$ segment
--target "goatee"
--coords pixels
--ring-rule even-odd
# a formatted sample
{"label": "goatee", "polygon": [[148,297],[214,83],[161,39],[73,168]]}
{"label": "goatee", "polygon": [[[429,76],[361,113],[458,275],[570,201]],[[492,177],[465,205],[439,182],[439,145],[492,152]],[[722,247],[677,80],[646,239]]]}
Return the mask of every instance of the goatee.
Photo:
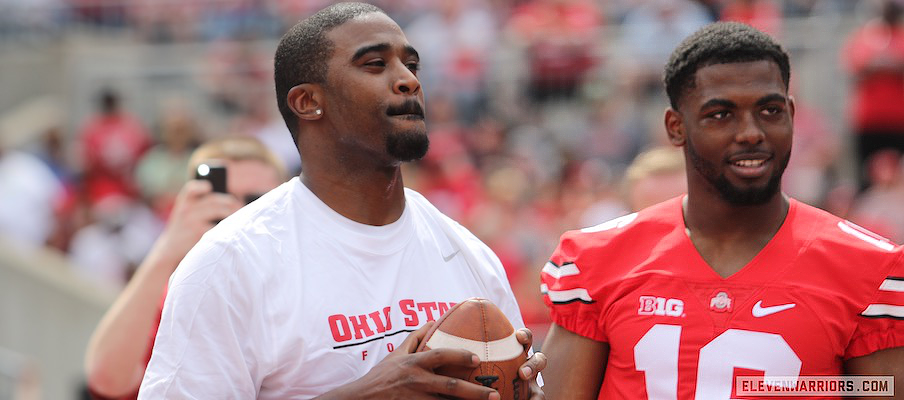
{"label": "goatee", "polygon": [[774,170],[766,185],[762,187],[740,188],[732,184],[725,175],[717,172],[716,166],[704,159],[696,152],[692,143],[688,140],[686,147],[693,168],[711,184],[720,194],[725,201],[736,206],[751,206],[765,204],[780,192],[782,175],[790,159],[790,151],[780,162],[779,168]]}
{"label": "goatee", "polygon": [[429,148],[429,137],[423,132],[406,131],[387,136],[386,147],[387,153],[394,158],[403,162],[407,162],[421,159],[425,156]]}

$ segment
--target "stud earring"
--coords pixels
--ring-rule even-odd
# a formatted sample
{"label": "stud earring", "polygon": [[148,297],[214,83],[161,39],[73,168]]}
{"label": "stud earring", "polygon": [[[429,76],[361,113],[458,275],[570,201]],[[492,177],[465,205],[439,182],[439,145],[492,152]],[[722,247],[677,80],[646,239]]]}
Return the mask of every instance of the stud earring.
{"label": "stud earring", "polygon": [[320,109],[316,109],[315,112],[316,116],[317,114],[318,116],[323,114],[323,111]]}

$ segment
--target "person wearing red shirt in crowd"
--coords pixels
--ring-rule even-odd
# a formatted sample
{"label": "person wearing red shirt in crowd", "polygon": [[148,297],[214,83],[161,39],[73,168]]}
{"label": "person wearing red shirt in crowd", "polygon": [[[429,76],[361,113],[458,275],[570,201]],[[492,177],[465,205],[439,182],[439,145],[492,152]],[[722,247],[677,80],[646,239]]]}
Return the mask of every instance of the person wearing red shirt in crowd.
{"label": "person wearing red shirt in crowd", "polygon": [[901,0],[883,0],[881,8],[881,17],[872,19],[850,36],[842,51],[842,61],[854,78],[853,85],[853,96],[850,103],[850,117],[857,144],[858,163],[860,170],[860,188],[864,189],[870,184],[866,161],[872,154],[880,150],[890,148],[904,152],[904,30],[900,23],[903,7]]}
{"label": "person wearing red shirt in crowd", "polygon": [[138,119],[121,109],[120,99],[118,94],[110,90],[104,90],[99,96],[100,113],[89,120],[85,125],[81,134],[81,142],[84,164],[84,182],[89,202],[93,204],[110,195],[122,195],[133,198],[137,197],[138,193],[134,178],[134,170],[139,159],[151,147],[151,138]]}
{"label": "person wearing red shirt in crowd", "polygon": [[777,37],[781,33],[782,27],[782,13],[780,5],[773,0],[732,0],[727,2],[721,10],[719,18],[722,21],[729,21],[745,23],[750,25],[764,32]]}
{"label": "person wearing red shirt in crowd", "polygon": [[536,100],[544,100],[551,97],[563,96],[567,97],[572,96],[582,83],[585,75],[597,63],[593,52],[596,33],[603,23],[603,15],[595,2],[584,0],[529,0],[514,8],[506,24],[511,38],[525,48],[529,71],[530,93]]}
{"label": "person wearing red shirt in crowd", "polygon": [[[566,232],[541,274],[542,290],[554,322],[542,348],[548,359],[544,390],[550,398],[713,399],[739,398],[738,378],[838,376],[842,374],[892,376],[900,383],[904,374],[904,249],[847,221],[783,195],[781,177],[790,158],[795,107],[789,94],[790,64],[787,54],[774,39],[744,23],[717,23],[697,31],[678,46],[665,68],[665,84],[671,105],[663,120],[671,143],[684,149],[689,193],[593,227]],[[904,394],[904,385],[897,385],[898,396]]]}

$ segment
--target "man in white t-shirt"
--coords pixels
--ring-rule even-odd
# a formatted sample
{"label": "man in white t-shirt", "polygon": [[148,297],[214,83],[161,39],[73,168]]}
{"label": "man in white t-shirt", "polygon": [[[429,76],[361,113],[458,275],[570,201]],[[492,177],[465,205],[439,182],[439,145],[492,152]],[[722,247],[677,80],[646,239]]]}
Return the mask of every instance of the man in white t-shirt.
{"label": "man in white t-shirt", "polygon": [[[475,367],[481,357],[463,350],[443,349],[413,353],[429,325],[456,303],[473,296],[486,297],[498,305],[518,329],[524,324],[500,262],[487,246],[416,193],[403,187],[400,164],[423,157],[428,147],[421,89],[417,76],[418,56],[396,23],[377,7],[359,3],[342,3],[328,7],[293,27],[282,39],[274,57],[277,103],[298,147],[305,171],[219,223],[190,251],[172,277],[153,354],[138,397],[144,399],[177,398],[248,398],[271,399],[306,398],[431,398],[439,394],[469,399],[499,399],[494,389],[432,373],[439,366]],[[545,366],[545,357],[537,352],[522,367],[521,378],[530,383],[534,399],[544,398],[534,379]],[[530,331],[521,328],[517,336],[522,345],[530,347]]]}

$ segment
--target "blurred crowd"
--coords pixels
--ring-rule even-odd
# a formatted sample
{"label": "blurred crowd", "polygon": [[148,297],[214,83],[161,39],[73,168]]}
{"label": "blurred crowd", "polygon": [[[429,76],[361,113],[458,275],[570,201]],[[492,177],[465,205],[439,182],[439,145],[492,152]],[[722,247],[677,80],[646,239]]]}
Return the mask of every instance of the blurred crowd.
{"label": "blurred crowd", "polygon": [[[505,265],[528,325],[547,320],[538,292],[537,274],[563,231],[598,224],[684,190],[680,152],[667,150],[661,115],[667,104],[660,84],[662,64],[678,42],[704,24],[720,19],[746,22],[782,39],[786,19],[821,14],[845,15],[859,6],[854,1],[832,0],[373,0],[399,23],[422,58],[421,80],[426,92],[431,148],[425,160],[405,166],[405,181],[491,246]],[[275,40],[295,22],[329,2],[325,0],[0,0],[0,36],[12,38],[25,31],[53,38],[67,22],[131,37],[141,43],[209,43],[210,59],[199,85],[219,121],[216,128],[178,100],[166,102],[158,115],[139,115],[125,106],[128,98],[143,95],[111,86],[95,94],[95,112],[78,126],[52,126],[29,143],[0,139],[0,232],[25,248],[52,247],[68,255],[74,267],[88,278],[117,288],[125,284],[161,232],[178,191],[189,177],[188,156],[203,141],[228,134],[255,136],[281,156],[294,175],[304,170],[288,132],[276,111],[272,91],[272,54],[247,45],[248,41]],[[795,119],[794,153],[784,180],[785,191],[796,198],[846,217],[900,243],[904,241],[904,36],[900,25],[901,3],[895,0],[876,0],[869,8],[874,15],[851,35],[836,60],[850,75],[849,126],[834,126],[824,111],[798,98]],[[845,157],[856,158],[854,176],[846,176],[841,166]],[[792,76],[805,73],[792,62]],[[858,151],[845,151],[849,143]]]}

